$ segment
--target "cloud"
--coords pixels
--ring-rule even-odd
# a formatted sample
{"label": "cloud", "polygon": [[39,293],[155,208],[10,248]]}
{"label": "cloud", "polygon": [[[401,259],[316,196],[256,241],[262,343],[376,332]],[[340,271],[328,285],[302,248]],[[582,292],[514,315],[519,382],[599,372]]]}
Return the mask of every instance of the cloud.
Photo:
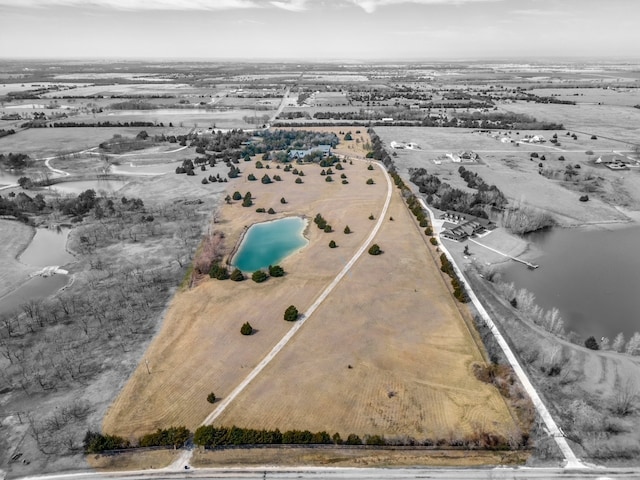
{"label": "cloud", "polygon": [[275,0],[270,2],[270,4],[278,8],[294,12],[298,12],[303,11],[307,9],[307,0],[297,0],[275,1]]}
{"label": "cloud", "polygon": [[499,1],[505,1],[503,0],[348,0],[353,4],[358,6],[368,13],[372,13],[380,7],[411,3],[411,4],[430,5],[458,5],[472,3],[483,3]]}
{"label": "cloud", "polygon": [[513,15],[528,16],[553,16],[565,14],[566,13],[561,11],[555,10],[531,9],[523,9],[519,10],[514,10],[509,13]]}
{"label": "cloud", "polygon": [[254,0],[0,0],[0,6],[41,8],[52,7],[101,7],[122,10],[221,10],[255,8],[263,6]]}

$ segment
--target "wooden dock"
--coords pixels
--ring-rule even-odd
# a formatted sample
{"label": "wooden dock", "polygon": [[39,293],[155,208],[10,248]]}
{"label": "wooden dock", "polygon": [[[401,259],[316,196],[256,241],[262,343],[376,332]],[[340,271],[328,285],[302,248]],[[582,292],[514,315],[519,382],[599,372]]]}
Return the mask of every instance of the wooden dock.
{"label": "wooden dock", "polygon": [[475,244],[494,252],[502,256],[523,264],[526,265],[529,269],[533,270],[539,268],[539,265],[531,263],[522,259],[506,254],[486,245],[482,244],[472,238],[467,239]]}

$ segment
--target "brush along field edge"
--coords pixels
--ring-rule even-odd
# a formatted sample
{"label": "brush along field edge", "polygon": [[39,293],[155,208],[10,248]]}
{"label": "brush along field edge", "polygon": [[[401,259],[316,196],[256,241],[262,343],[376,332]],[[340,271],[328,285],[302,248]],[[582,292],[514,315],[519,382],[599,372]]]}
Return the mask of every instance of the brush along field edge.
{"label": "brush along field edge", "polygon": [[384,166],[376,162],[370,162],[376,164],[384,174],[387,184],[387,190],[385,202],[374,227],[369,235],[359,248],[354,255],[333,280],[322,292],[315,301],[294,325],[238,386],[224,399],[204,421],[201,425],[210,425],[217,417],[221,415],[228,406],[273,359],[284,347],[333,290],[369,246],[377,234],[382,225],[392,198],[392,184],[389,176]]}
{"label": "brush along field edge", "polygon": [[[549,434],[553,437],[565,460],[564,468],[588,468],[575,454],[569,445],[563,433],[556,423],[549,411],[519,363],[515,355],[495,324],[475,294],[466,278],[452,256],[440,240],[439,231],[434,231],[438,239],[439,247],[445,254],[453,266],[456,273],[465,286],[469,297],[483,320],[490,329],[512,367],[531,399]],[[418,198],[421,205],[430,215],[431,224],[435,226],[435,219],[434,215],[422,198]]]}

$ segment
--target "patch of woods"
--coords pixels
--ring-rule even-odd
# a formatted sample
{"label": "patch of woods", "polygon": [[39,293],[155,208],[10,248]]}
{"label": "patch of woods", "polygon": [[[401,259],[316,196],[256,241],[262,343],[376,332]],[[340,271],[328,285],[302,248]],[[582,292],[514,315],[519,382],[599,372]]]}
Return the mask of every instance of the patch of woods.
{"label": "patch of woods", "polygon": [[135,137],[126,137],[116,133],[111,139],[99,144],[99,148],[104,152],[115,154],[119,154],[151,147],[159,142],[169,141],[167,137],[164,134],[160,135],[151,136],[144,130],[138,133]]}
{"label": "patch of woods", "polygon": [[[29,435],[43,454],[59,455],[80,451],[82,438],[95,407],[87,403],[52,400],[56,408],[30,411],[17,404],[22,396],[57,397],[60,391],[77,392],[76,399],[102,372],[123,369],[122,358],[134,352],[152,336],[159,316],[190,259],[199,235],[203,212],[199,212],[186,201],[180,200],[150,208],[139,199],[110,197],[97,197],[93,191],[86,191],[74,198],[56,199],[47,202],[39,218],[47,218],[47,213],[62,222],[76,219],[78,223],[72,234],[69,246],[79,254],[74,283],[53,298],[45,300],[25,300],[18,310],[0,315],[0,354],[3,364],[0,374],[0,381],[4,393],[12,392],[7,408],[20,411]],[[122,251],[135,243],[137,255],[128,258]],[[144,257],[151,254],[155,260],[151,263]]]}
{"label": "patch of woods", "polygon": [[16,170],[21,170],[28,167],[32,165],[33,163],[32,159],[26,154],[22,153],[10,153],[6,154],[0,154],[0,165],[3,169]]}
{"label": "patch of woods", "polygon": [[0,129],[0,138],[11,135],[16,133],[14,129]]}
{"label": "patch of woods", "polygon": [[475,191],[471,192],[464,191],[453,187],[446,182],[442,182],[438,176],[429,173],[423,168],[410,169],[410,180],[418,186],[420,193],[425,194],[427,203],[442,211],[450,210],[475,216],[481,218],[489,219],[488,210],[503,208],[508,202],[501,191],[494,185],[488,185],[476,174],[467,174],[465,170],[463,174],[469,179],[467,183],[472,185]]}

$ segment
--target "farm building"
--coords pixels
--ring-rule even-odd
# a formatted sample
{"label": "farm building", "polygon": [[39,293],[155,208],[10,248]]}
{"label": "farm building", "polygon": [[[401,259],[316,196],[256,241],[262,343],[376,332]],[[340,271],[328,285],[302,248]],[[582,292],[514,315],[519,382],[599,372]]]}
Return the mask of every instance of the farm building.
{"label": "farm building", "polygon": [[595,161],[596,164],[624,164],[631,163],[631,160],[625,156],[618,154],[606,154],[604,155],[600,155]]}

